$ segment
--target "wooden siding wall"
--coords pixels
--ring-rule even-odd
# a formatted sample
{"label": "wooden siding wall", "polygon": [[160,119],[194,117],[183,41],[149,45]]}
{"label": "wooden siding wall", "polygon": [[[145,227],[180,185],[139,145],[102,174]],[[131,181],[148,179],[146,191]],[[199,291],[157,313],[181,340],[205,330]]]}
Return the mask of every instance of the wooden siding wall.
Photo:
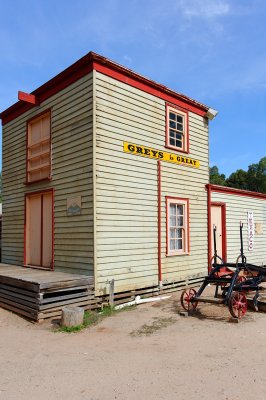
{"label": "wooden siding wall", "polygon": [[[24,241],[24,197],[25,193],[53,188],[55,197],[54,202],[55,229],[54,233],[55,269],[70,272],[93,274],[93,207],[92,184],[92,74],[91,73],[47,100],[41,106],[33,109],[3,127],[3,231],[2,260],[6,263],[23,265]],[[26,121],[43,111],[51,107],[52,125],[52,178],[51,182],[34,183],[26,187]],[[67,216],[66,211],[67,197],[82,195],[82,214],[75,216]]]}
{"label": "wooden siding wall", "polygon": [[[96,72],[96,147],[95,151],[96,163],[96,216],[97,268],[96,285],[99,294],[108,292],[109,280],[115,278],[115,291],[123,291],[149,286],[158,285],[158,242],[157,161],[123,152],[123,140],[165,151],[165,101]],[[199,170],[183,166],[162,162],[162,269],[164,282],[175,281],[187,276],[207,271],[207,196],[204,185],[208,182],[208,125],[206,119],[190,113],[190,157],[200,160],[201,166]],[[191,255],[166,257],[166,233],[165,196],[186,197],[190,199],[190,215]]]}
{"label": "wooden siding wall", "polygon": [[[251,263],[266,264],[266,200],[247,196],[242,196],[216,192],[212,192],[211,196],[212,202],[221,202],[226,203],[226,226],[227,248],[227,260],[230,262],[235,262],[238,255],[239,255],[240,251],[239,224],[241,220],[244,224],[243,229],[243,238],[244,252],[247,258],[247,261]],[[263,234],[255,234],[254,245],[253,251],[248,251],[247,217],[247,212],[249,211],[253,212],[254,218],[254,223],[261,223],[262,225]]]}

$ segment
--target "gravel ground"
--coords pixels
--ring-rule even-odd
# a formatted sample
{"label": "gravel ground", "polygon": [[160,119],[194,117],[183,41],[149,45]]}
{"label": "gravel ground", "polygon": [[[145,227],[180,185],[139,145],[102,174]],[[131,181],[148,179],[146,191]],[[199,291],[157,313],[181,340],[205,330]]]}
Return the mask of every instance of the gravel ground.
{"label": "gravel ground", "polygon": [[228,309],[222,306],[202,304],[197,312],[186,318],[178,315],[178,300],[181,293],[175,293],[170,299],[160,302],[141,305],[129,311],[125,311],[105,319],[97,325],[73,334],[54,332],[50,321],[37,325],[29,322],[7,311],[0,309],[0,399],[8,400],[41,399],[108,400],[116,399],[123,400],[149,399],[180,400],[237,400],[266,400],[266,347],[265,343],[266,331],[266,314],[249,312],[240,323],[231,323]]}

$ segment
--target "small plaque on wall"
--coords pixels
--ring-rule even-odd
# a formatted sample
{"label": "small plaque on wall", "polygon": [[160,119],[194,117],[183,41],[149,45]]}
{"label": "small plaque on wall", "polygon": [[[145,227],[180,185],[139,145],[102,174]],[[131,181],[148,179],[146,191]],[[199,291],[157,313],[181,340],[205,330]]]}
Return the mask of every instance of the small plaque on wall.
{"label": "small plaque on wall", "polygon": [[67,198],[67,215],[71,216],[72,215],[80,215],[81,213],[81,196],[77,196],[75,197],[71,197]]}
{"label": "small plaque on wall", "polygon": [[263,224],[260,222],[256,223],[255,224],[255,234],[260,235],[264,234],[263,233]]}

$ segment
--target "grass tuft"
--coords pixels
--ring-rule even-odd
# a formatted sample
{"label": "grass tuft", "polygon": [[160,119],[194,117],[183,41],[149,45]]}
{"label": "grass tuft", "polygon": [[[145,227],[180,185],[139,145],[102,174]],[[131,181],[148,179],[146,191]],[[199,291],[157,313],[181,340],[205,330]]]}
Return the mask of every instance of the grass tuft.
{"label": "grass tuft", "polygon": [[121,309],[116,310],[114,307],[107,306],[102,309],[103,310],[97,311],[84,311],[84,317],[83,324],[75,326],[69,327],[64,327],[60,326],[56,331],[57,332],[71,333],[75,333],[79,332],[84,329],[97,324],[105,318],[114,315],[123,311],[127,311],[131,310],[135,308],[135,306],[127,306]]}
{"label": "grass tuft", "polygon": [[157,317],[153,317],[154,321],[150,324],[146,324],[142,325],[139,329],[135,330],[130,333],[131,336],[149,336],[158,331],[176,322],[176,319],[175,319],[171,317],[167,318]]}

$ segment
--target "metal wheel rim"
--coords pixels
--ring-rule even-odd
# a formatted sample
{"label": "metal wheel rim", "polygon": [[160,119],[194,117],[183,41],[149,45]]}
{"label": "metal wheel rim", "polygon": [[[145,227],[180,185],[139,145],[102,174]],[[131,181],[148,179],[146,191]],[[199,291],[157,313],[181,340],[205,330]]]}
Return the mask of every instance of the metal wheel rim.
{"label": "metal wheel rim", "polygon": [[241,292],[234,292],[231,297],[229,305],[229,310],[231,314],[234,318],[240,319],[246,314],[247,310],[247,300],[245,294]]}
{"label": "metal wheel rim", "polygon": [[183,291],[180,298],[182,307],[187,311],[194,310],[196,309],[198,302],[193,302],[192,304],[191,299],[196,296],[196,292],[194,289],[190,288]]}

